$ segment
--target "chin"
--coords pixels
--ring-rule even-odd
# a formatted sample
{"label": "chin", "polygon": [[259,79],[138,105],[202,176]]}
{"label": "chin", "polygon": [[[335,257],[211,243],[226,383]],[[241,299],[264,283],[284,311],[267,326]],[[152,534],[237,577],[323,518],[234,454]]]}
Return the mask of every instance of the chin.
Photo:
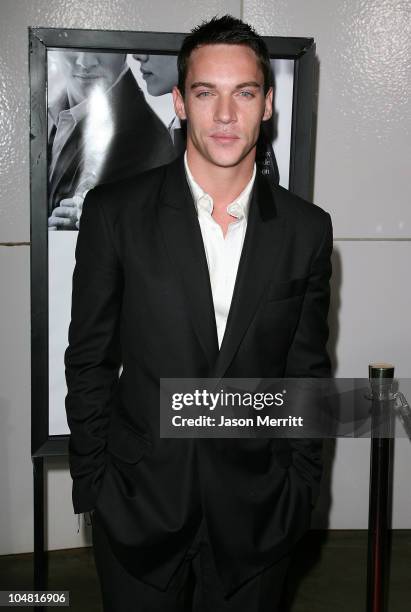
{"label": "chin", "polygon": [[228,155],[214,154],[209,156],[210,160],[216,165],[223,167],[233,167],[239,164],[246,156],[246,154]]}
{"label": "chin", "polygon": [[233,167],[239,164],[249,155],[253,148],[252,146],[248,147],[244,147],[244,143],[241,143],[241,146],[233,147],[207,147],[207,150],[210,161],[221,167]]}
{"label": "chin", "polygon": [[231,161],[227,160],[212,160],[214,164],[220,167],[226,167],[224,168],[234,167],[238,165],[241,161],[241,157],[240,159],[236,159]]}

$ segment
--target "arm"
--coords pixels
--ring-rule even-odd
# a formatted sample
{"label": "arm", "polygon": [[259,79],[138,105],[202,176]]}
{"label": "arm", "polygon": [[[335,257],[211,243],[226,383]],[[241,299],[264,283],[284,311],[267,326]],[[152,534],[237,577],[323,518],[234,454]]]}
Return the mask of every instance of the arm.
{"label": "arm", "polygon": [[[326,348],[329,333],[327,321],[330,297],[331,257],[333,245],[333,233],[330,215],[327,214],[322,240],[312,263],[309,281],[302,308],[300,319],[288,354],[285,374],[285,378],[329,378],[331,374],[330,360]],[[322,471],[322,439],[288,439],[293,453],[293,466],[296,472],[305,482],[310,487],[312,504],[314,504],[319,492],[319,487]]]}
{"label": "arm", "polygon": [[93,508],[105,466],[105,454],[106,438],[113,395],[117,385],[121,356],[119,330],[119,318],[122,296],[122,273],[112,240],[112,229],[106,221],[100,199],[100,187],[88,192],[84,204],[76,248],[76,262],[73,276],[71,321],[69,329],[69,343],[65,353],[67,392],[65,403],[68,423],[71,434],[69,442],[69,458],[70,472],[73,479],[73,504],[75,513],[85,512]]}

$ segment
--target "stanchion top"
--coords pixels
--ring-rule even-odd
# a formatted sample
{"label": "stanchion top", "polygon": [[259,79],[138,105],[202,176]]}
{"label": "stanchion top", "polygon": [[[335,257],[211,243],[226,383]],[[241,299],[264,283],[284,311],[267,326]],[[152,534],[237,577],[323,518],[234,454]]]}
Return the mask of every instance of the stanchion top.
{"label": "stanchion top", "polygon": [[375,363],[369,364],[369,378],[394,378],[394,365],[388,363],[382,362]]}

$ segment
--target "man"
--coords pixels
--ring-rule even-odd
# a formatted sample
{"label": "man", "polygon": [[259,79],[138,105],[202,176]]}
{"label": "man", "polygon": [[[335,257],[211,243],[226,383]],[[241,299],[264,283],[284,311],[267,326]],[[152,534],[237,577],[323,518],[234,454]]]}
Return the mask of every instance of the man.
{"label": "man", "polygon": [[[152,96],[160,96],[171,93],[178,81],[177,58],[171,55],[165,55],[147,54],[139,53],[132,56],[140,62],[140,71],[146,83],[148,93]],[[270,137],[272,133],[272,126],[269,121],[265,121],[262,125],[260,132],[256,150],[256,164],[259,171],[268,176],[271,181],[275,184],[279,184],[279,172],[276,159],[271,142]],[[177,153],[183,152],[186,147],[186,138],[185,121],[182,126],[179,119],[176,115],[169,124],[168,129]]]}
{"label": "man", "polygon": [[331,368],[326,350],[332,229],[329,214],[280,188],[255,171],[255,154],[261,121],[269,120],[272,110],[269,59],[264,42],[248,25],[227,15],[199,26],[185,39],[179,54],[179,82],[172,95],[179,120],[187,121],[187,148],[185,156],[166,166],[116,185],[98,187],[87,194],[77,245],[69,344],[65,357],[68,391],[66,406],[71,435],[70,451],[74,512],[93,511],[93,546],[106,611],[173,611],[252,612],[277,611],[292,548],[309,526],[311,509],[317,495],[321,471],[321,444],[315,441],[284,439],[170,439],[159,437],[159,378],[328,377]]}
{"label": "man", "polygon": [[69,230],[78,229],[84,197],[88,190],[98,184],[116,181],[172,161],[177,156],[166,128],[147,103],[126,62],[126,55],[122,53],[97,53],[90,51],[55,51],[51,58],[63,79],[65,89],[50,106],[48,114],[49,146],[49,229]]}

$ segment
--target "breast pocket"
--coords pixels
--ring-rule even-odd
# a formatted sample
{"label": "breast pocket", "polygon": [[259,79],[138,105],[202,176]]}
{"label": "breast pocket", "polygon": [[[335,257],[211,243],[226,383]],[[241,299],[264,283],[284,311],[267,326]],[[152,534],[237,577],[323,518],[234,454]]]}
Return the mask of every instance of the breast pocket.
{"label": "breast pocket", "polygon": [[306,290],[308,282],[308,277],[303,277],[290,280],[291,281],[278,281],[271,283],[268,290],[267,301],[270,302],[278,301],[303,296]]}

